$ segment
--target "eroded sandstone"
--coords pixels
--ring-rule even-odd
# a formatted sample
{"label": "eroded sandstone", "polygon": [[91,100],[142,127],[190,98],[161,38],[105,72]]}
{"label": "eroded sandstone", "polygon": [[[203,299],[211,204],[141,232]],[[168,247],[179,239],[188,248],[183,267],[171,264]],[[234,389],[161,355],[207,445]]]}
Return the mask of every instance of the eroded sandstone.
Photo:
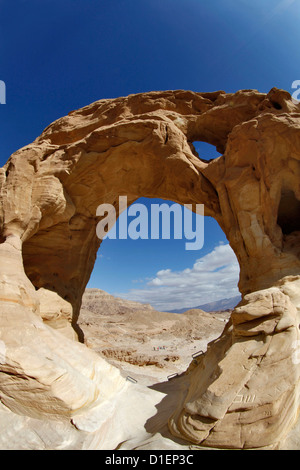
{"label": "eroded sandstone", "polygon": [[[300,108],[284,90],[273,89],[267,94],[248,89],[233,94],[181,91],[151,92],[110,100],[100,100],[52,123],[34,142],[13,154],[0,172],[0,248],[1,266],[0,289],[1,308],[0,325],[1,356],[0,373],[0,397],[5,411],[36,419],[52,418],[66,420],[86,432],[99,432],[90,448],[108,445],[103,436],[103,427],[113,422],[114,406],[128,387],[118,371],[73,338],[83,339],[77,322],[83,293],[93,268],[100,242],[96,235],[96,209],[100,203],[112,203],[118,209],[118,196],[126,194],[130,204],[141,196],[163,198],[183,204],[205,204],[205,214],[214,217],[223,229],[238,259],[241,271],[239,286],[243,298],[219,340],[213,342],[199,364],[192,363],[185,375],[185,392],[169,420],[169,429],[173,434],[190,442],[213,447],[251,448],[275,445],[283,440],[296,422],[299,406],[299,365],[294,351],[299,340],[300,278],[300,234],[299,215],[300,193]],[[209,162],[196,155],[193,141],[204,141],[215,145],[222,156]],[[126,428],[121,427],[110,445],[127,440]]]}

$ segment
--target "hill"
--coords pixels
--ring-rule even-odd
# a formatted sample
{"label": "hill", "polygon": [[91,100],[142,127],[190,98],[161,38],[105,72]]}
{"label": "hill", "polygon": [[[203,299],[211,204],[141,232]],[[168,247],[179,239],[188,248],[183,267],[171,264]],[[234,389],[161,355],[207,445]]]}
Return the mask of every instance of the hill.
{"label": "hill", "polygon": [[157,311],[149,305],[125,300],[115,297],[99,289],[87,289],[84,295],[79,320],[80,327],[85,334],[85,344],[121,370],[124,376],[129,375],[147,385],[160,381],[166,380],[169,375],[184,372],[192,360],[192,355],[200,351],[205,351],[208,343],[220,335],[224,328],[229,316],[228,312],[213,314],[197,309],[190,310],[181,315],[174,313]]}

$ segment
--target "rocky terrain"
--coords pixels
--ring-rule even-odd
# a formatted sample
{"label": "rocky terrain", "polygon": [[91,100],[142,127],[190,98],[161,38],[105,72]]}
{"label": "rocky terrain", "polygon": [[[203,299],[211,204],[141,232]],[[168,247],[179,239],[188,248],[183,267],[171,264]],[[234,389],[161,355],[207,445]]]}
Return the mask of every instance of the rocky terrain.
{"label": "rocky terrain", "polygon": [[151,306],[114,297],[99,289],[87,289],[83,296],[82,305],[78,323],[84,334],[85,344],[120,369],[125,377],[129,376],[148,386],[155,383],[167,380],[169,376],[180,374],[186,370],[193,358],[206,351],[208,342],[220,336],[230,316],[230,312],[210,313],[195,309],[187,311],[183,314],[160,312],[154,310]]}
{"label": "rocky terrain", "polygon": [[[33,142],[13,153],[0,172],[0,448],[60,449],[173,448],[177,446],[239,449],[300,447],[295,431],[299,425],[300,395],[300,217],[300,106],[287,91],[272,88],[267,94],[252,90],[201,93],[185,90],[158,91],[96,101],[53,122]],[[204,205],[204,213],[218,222],[237,258],[240,269],[239,289],[242,300],[233,310],[229,322],[220,323],[220,337],[210,342],[205,353],[191,361],[185,373],[155,386],[157,369],[164,377],[171,371],[162,365],[181,371],[192,355],[202,349],[203,313],[190,312],[175,321],[146,308],[147,315],[135,312],[116,315],[135,324],[129,352],[120,339],[127,327],[106,317],[105,336],[89,334],[90,325],[81,324],[92,347],[83,343],[82,329],[78,323],[82,299],[101,244],[96,230],[102,220],[96,211],[100,204],[109,204],[118,216],[122,210],[119,197],[126,194],[128,206],[141,197],[171,200],[180,204]],[[208,162],[196,153],[193,143],[200,141],[214,145],[221,156]],[[126,379],[130,367],[143,368],[143,380],[133,383]],[[141,330],[150,327],[151,335],[143,341]],[[123,370],[113,366],[112,360],[127,367]],[[147,366],[150,348],[154,364]],[[149,374],[150,367],[155,367],[155,375]]]}

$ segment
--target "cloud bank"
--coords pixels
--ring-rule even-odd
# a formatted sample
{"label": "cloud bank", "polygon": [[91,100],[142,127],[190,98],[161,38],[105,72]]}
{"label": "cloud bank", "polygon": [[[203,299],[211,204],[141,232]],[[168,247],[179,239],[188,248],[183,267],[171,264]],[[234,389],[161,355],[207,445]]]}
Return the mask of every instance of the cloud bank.
{"label": "cloud bank", "polygon": [[132,300],[144,303],[149,303],[156,309],[160,311],[193,307],[214,301],[239,295],[237,286],[239,278],[239,266],[235,255],[229,244],[221,244],[212,251],[195,262],[192,268],[188,268],[181,271],[173,271],[170,269],[166,269],[158,271],[155,277],[147,282],[144,287],[132,289],[127,293],[115,293],[115,295],[124,299]]}

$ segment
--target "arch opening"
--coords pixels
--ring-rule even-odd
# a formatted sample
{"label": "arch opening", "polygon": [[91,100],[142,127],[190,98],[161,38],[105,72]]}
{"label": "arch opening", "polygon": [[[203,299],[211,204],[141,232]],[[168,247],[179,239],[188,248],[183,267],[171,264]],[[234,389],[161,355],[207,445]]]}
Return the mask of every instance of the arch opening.
{"label": "arch opening", "polygon": [[193,141],[192,144],[192,150],[195,155],[201,160],[207,162],[209,162],[221,156],[222,155],[221,153],[217,151],[216,147],[212,144],[202,141]]}
{"label": "arch opening", "polygon": [[[119,227],[113,227],[110,232],[114,235],[105,237],[98,251],[97,260],[86,288],[97,288],[105,290],[110,294],[123,297],[129,300],[152,304],[154,308],[160,311],[183,311],[206,304],[231,299],[238,297],[239,266],[236,256],[230,247],[223,231],[214,218],[192,213],[192,218],[185,219],[188,209],[171,201],[155,198],[139,198],[127,209],[130,214],[122,213],[116,222],[116,226],[125,223],[129,229],[126,238],[119,239]],[[135,220],[144,225],[139,213],[135,219],[135,211],[129,211],[135,206],[144,206],[147,219],[144,227],[139,226],[131,237],[130,224],[138,225]],[[156,221],[151,221],[154,206],[168,209],[160,211],[159,228]],[[199,245],[200,235],[196,240],[196,232],[203,229],[203,244]],[[153,223],[155,223],[155,232],[153,237]],[[197,249],[189,249],[190,242],[192,247]],[[124,226],[121,233],[124,235]]]}
{"label": "arch opening", "polygon": [[[170,237],[164,237],[161,225],[158,238],[153,239],[144,237],[118,239],[115,234],[120,232],[111,228],[112,238],[106,237],[102,241],[92,273],[83,297],[78,323],[85,337],[87,344],[120,370],[148,386],[165,381],[170,374],[183,373],[192,361],[192,355],[207,347],[208,342],[220,336],[230,317],[231,312],[241,299],[238,289],[239,264],[220,226],[213,218],[196,215],[204,219],[204,244],[201,250],[185,250],[185,238],[175,238],[176,212],[170,212],[170,231]],[[148,208],[149,235],[151,235],[151,204],[167,205],[170,209],[176,202],[155,198],[138,198],[128,209],[141,204]],[[135,218],[123,212],[117,220],[116,225],[120,224],[122,217],[129,225]],[[146,234],[141,229],[141,235]]]}

